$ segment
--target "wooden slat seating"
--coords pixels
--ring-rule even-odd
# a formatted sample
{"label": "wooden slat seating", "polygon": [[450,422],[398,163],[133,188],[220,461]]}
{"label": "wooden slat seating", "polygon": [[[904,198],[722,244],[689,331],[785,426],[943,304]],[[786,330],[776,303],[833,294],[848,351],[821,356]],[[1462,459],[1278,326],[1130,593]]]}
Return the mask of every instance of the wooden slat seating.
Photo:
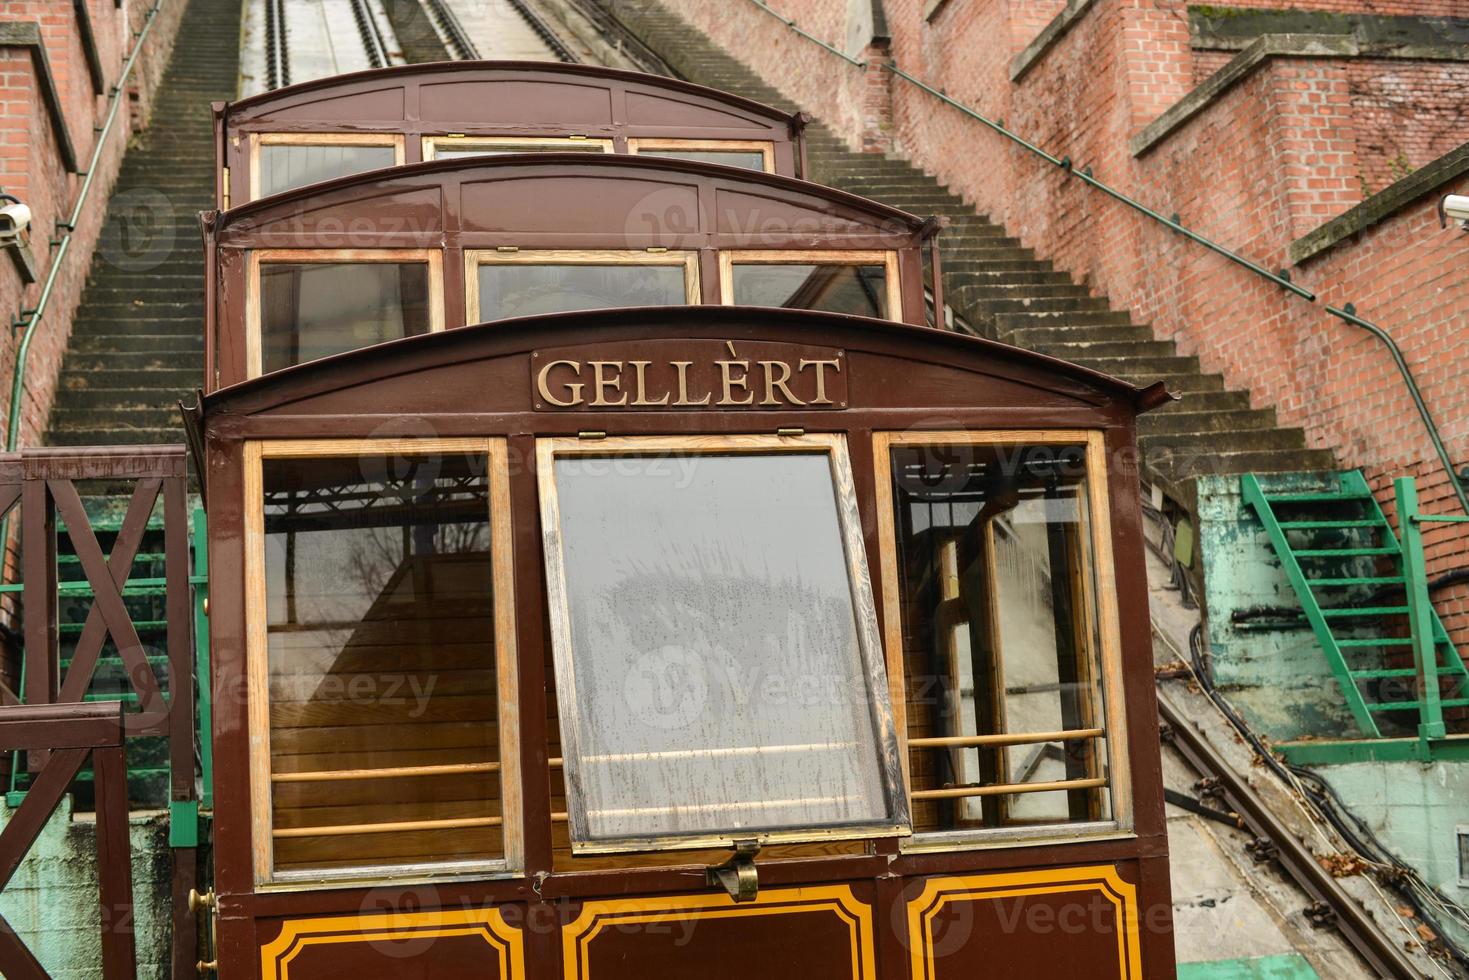
{"label": "wooden slat seating", "polygon": [[[370,608],[336,651],[330,641],[339,624],[272,631],[271,730],[274,850],[278,870],[492,859],[503,855],[500,802],[499,757],[490,555],[480,552],[417,556],[401,562]],[[299,835],[307,829],[324,829],[322,834]],[[325,666],[313,662],[327,655]]]}

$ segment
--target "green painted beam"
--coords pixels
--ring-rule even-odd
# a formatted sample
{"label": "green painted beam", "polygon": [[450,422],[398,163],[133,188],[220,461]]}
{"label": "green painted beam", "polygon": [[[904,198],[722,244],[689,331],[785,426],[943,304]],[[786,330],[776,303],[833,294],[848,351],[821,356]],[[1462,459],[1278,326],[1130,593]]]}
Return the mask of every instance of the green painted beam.
{"label": "green painted beam", "polygon": [[1293,953],[1252,958],[1186,963],[1177,964],[1177,980],[1320,980],[1319,975],[1304,957]]}
{"label": "green painted beam", "polygon": [[1452,761],[1469,761],[1469,736],[1450,736],[1442,739],[1421,740],[1415,737],[1388,739],[1374,739],[1333,741],[1317,740],[1276,744],[1273,748],[1293,764],[1311,767],[1370,762],[1426,761],[1433,759]]}

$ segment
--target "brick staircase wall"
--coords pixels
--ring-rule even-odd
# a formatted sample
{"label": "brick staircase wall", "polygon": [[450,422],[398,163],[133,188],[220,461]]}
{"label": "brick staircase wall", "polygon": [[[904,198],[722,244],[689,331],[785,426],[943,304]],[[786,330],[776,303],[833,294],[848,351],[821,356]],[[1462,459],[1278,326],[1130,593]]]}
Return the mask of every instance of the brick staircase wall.
{"label": "brick staircase wall", "polygon": [[[693,79],[751,95],[805,108],[829,126],[831,152],[887,147],[891,157],[872,166],[928,175],[976,220],[989,219],[1011,242],[1055,263],[1085,299],[1122,318],[1117,323],[1086,322],[1060,310],[1045,324],[1035,297],[1012,310],[979,285],[950,287],[947,294],[996,335],[1140,380],[1158,376],[1198,395],[1144,423],[1155,474],[1167,485],[1189,470],[1277,469],[1232,448],[1263,444],[1279,426],[1303,434],[1292,467],[1361,466],[1389,510],[1392,476],[1415,475],[1428,511],[1455,511],[1451,488],[1389,354],[1377,340],[1323,311],[1349,302],[1397,337],[1459,466],[1469,463],[1469,391],[1460,378],[1469,339],[1469,234],[1439,229],[1433,206],[1442,193],[1469,193],[1469,150],[1423,165],[1429,180],[1361,201],[1363,157],[1343,134],[1359,126],[1357,72],[1399,73],[1419,87],[1401,94],[1409,107],[1424,90],[1422,63],[1397,58],[1267,57],[1137,157],[1129,142],[1191,94],[1194,82],[1188,15],[1182,0],[1071,0],[1038,39],[1009,17],[1010,4],[950,2],[937,8],[920,0],[884,0],[891,42],[846,49],[868,65],[858,69],[799,36],[748,0],[601,0],[628,22],[660,36],[670,62]],[[889,57],[920,77],[1157,208],[1320,293],[1310,304],[1128,210],[880,68]],[[820,38],[845,39],[838,0],[777,3],[772,6]],[[1469,564],[1469,535],[1440,528],[1427,541],[1431,575]],[[1370,6],[1376,15],[1464,15],[1443,0],[1399,0]],[[1439,593],[1440,609],[1461,630],[1469,626],[1469,588]],[[916,209],[945,201],[870,181],[873,196]],[[882,113],[856,112],[853,90],[869,102],[876,77],[889,95],[891,126],[881,127]],[[1346,223],[1333,244],[1291,262],[1328,218]],[[1367,10],[1363,2],[1308,0],[1291,7],[1342,12]],[[1445,59],[1434,78],[1452,90],[1461,68]],[[1203,423],[1231,427],[1240,440],[1183,429]],[[990,275],[988,289],[1016,285]],[[876,131],[860,128],[863,117],[880,121]],[[1082,347],[1132,342],[1152,347]]]}
{"label": "brick staircase wall", "polygon": [[[74,206],[83,178],[66,165],[47,104],[47,88],[55,92],[78,171],[87,166],[108,107],[107,87],[115,83],[152,0],[85,0],[103,86],[100,92],[94,86],[81,36],[85,28],[72,5],[41,0],[0,1],[0,30],[9,30],[13,39],[36,24],[49,73],[41,67],[38,49],[24,44],[0,44],[0,190],[20,198],[33,212],[30,243],[38,283],[26,284],[8,255],[0,259],[0,324],[9,324],[24,310],[34,307],[56,251],[54,237]],[[55,393],[58,370],[89,267],[101,236],[100,216],[130,140],[152,115],[157,87],[172,50],[187,0],[165,0],[130,77],[122,108],[93,178],[93,211],[78,224],[45,317],[31,348],[22,408],[21,444],[39,443]],[[5,329],[0,332],[0,373],[7,396],[0,403],[0,420],[6,410],[20,332]]]}
{"label": "brick staircase wall", "polygon": [[[1197,357],[1180,356],[1174,345],[1071,278],[930,176],[904,160],[856,151],[819,122],[808,131],[808,154],[815,179],[918,214],[940,214],[951,222],[942,239],[945,300],[977,333],[1058,356],[1140,383],[1162,380],[1183,396],[1178,403],[1144,418],[1141,439],[1150,478],[1167,488],[1180,502],[1188,503],[1192,479],[1200,473],[1329,468],[1334,464],[1330,452],[1308,449],[1301,430],[1278,428],[1273,410],[1252,407],[1248,391],[1226,389],[1222,375],[1204,372]],[[649,2],[617,5],[620,18],[689,79],[789,109],[798,107],[735,59],[701,37],[665,6]]]}

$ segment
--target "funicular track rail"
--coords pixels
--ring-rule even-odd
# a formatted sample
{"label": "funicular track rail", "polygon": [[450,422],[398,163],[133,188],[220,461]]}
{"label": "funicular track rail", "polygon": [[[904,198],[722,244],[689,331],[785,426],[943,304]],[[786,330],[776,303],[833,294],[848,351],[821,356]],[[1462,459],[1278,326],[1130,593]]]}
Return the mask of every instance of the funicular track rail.
{"label": "funicular track rail", "polygon": [[1158,703],[1165,738],[1197,772],[1215,782],[1226,809],[1239,816],[1245,830],[1272,847],[1272,854],[1286,875],[1315,902],[1313,919],[1333,922],[1345,941],[1354,948],[1377,976],[1412,979],[1423,975],[1397,945],[1322,865],[1290,828],[1277,817],[1259,795],[1204,738],[1191,721],[1178,712],[1161,690]]}
{"label": "funicular track rail", "polygon": [[481,56],[478,50],[453,11],[444,0],[423,0],[425,10],[430,20],[440,32],[452,57],[456,60],[478,60]]}

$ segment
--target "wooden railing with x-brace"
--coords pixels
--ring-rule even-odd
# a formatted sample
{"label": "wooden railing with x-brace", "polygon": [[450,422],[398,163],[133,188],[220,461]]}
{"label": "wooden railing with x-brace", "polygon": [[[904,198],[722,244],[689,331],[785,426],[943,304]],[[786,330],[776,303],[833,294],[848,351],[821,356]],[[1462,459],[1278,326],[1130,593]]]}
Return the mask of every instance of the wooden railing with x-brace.
{"label": "wooden railing with x-brace", "polygon": [[[47,758],[23,801],[0,832],[0,891],[9,882],[90,756],[96,790],[96,839],[100,909],[102,972],[103,980],[123,980],[136,977],[124,716],[121,702],[87,704],[13,705],[0,708],[0,751],[45,750]],[[8,980],[49,980],[50,975],[6,920],[0,916],[0,973]]]}
{"label": "wooden railing with x-brace", "polygon": [[[99,867],[104,886],[119,867],[129,867],[127,778],[122,746],[127,737],[166,736],[169,748],[171,805],[197,801],[192,597],[190,593],[186,455],[182,445],[29,449],[0,456],[0,513],[9,525],[19,503],[22,598],[24,629],[23,692],[0,689],[0,739],[7,725],[20,732],[23,714],[51,710],[64,720],[53,729],[101,724],[85,712],[104,712],[121,727],[115,754],[121,789],[113,786],[104,804],[102,759],[113,759],[114,747],[77,746],[73,734],[2,741],[0,750],[24,750],[33,778],[25,799],[0,837],[0,872],[12,871],[79,771],[89,749],[96,761]],[[164,690],[124,599],[136,558],[162,496],[168,694]],[[62,670],[58,616],[58,516],[93,597],[66,670]],[[190,976],[195,968],[197,931],[186,897],[196,884],[197,859],[193,847],[173,848],[173,976]],[[83,704],[109,637],[117,652],[138,710],[125,712],[121,703]],[[130,491],[126,511],[108,553],[104,551],[87,513],[78,484],[103,485],[111,496]],[[10,930],[0,925],[0,975],[46,977]],[[105,977],[134,975],[131,932],[126,941],[127,972],[117,972],[122,941],[110,935],[104,922],[104,959],[113,962]],[[12,858],[7,842],[23,813],[37,826]],[[103,845],[103,806],[119,809],[124,829]]]}

